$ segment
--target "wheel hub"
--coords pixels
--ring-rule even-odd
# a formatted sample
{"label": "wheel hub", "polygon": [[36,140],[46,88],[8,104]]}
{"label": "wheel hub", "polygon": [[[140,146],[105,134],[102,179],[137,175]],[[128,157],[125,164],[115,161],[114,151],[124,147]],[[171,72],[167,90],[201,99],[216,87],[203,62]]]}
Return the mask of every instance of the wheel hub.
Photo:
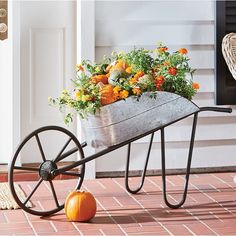
{"label": "wheel hub", "polygon": [[52,180],[54,177],[55,176],[51,173],[56,169],[57,169],[57,165],[53,162],[49,160],[48,160],[41,164],[39,171],[39,174],[42,179],[46,181]]}

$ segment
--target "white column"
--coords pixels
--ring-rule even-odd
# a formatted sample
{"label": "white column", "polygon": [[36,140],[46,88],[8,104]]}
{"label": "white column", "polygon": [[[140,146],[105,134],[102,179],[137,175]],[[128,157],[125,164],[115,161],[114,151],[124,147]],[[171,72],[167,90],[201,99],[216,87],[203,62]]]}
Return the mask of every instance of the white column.
{"label": "white column", "polygon": [[[95,59],[95,4],[94,0],[88,0],[90,1],[82,0],[78,0],[77,3],[77,62],[80,63],[83,59],[87,59],[93,62]],[[95,160],[86,163],[85,179],[94,179],[96,176],[96,171]],[[83,141],[83,137],[81,124],[78,118],[77,121],[77,136],[80,141]],[[85,156],[88,156],[94,153],[96,150],[89,147],[84,148]]]}

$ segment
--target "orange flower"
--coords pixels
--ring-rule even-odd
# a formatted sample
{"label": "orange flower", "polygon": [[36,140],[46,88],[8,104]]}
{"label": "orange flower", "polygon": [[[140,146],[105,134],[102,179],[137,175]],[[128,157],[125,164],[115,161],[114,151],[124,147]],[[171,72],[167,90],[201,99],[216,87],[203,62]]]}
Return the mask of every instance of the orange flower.
{"label": "orange flower", "polygon": [[181,48],[177,51],[181,54],[187,54],[188,52],[189,51],[185,48]]}
{"label": "orange flower", "polygon": [[192,85],[193,89],[198,90],[200,87],[201,86],[197,83],[195,81]]}
{"label": "orange flower", "polygon": [[145,73],[142,71],[138,71],[135,76],[140,77],[142,77]]}
{"label": "orange flower", "polygon": [[132,72],[132,67],[128,67],[128,69],[127,67],[125,71],[129,74]]}
{"label": "orange flower", "polygon": [[156,50],[160,53],[162,53],[168,50],[168,48],[166,47],[161,47]]}
{"label": "orange flower", "polygon": [[164,81],[164,76],[161,75],[155,78],[155,83],[158,90],[161,90],[161,87],[165,80]]}
{"label": "orange flower", "polygon": [[163,64],[165,66],[169,66],[171,64],[167,61],[164,61]]}
{"label": "orange flower", "polygon": [[134,84],[138,82],[138,77],[133,77],[129,80],[129,84],[133,85]]}
{"label": "orange flower", "polygon": [[131,85],[137,83],[140,77],[142,77],[145,73],[143,71],[139,71],[133,76],[135,77],[132,77],[129,81],[129,82]]}
{"label": "orange flower", "polygon": [[173,76],[175,76],[177,73],[177,69],[175,67],[171,67],[168,69],[168,73]]}
{"label": "orange flower", "polygon": [[141,93],[141,89],[138,87],[136,87],[132,89],[133,94],[138,95],[142,94]]}
{"label": "orange flower", "polygon": [[82,71],[83,73],[84,69],[83,66],[80,64],[76,64],[76,70],[78,71]]}

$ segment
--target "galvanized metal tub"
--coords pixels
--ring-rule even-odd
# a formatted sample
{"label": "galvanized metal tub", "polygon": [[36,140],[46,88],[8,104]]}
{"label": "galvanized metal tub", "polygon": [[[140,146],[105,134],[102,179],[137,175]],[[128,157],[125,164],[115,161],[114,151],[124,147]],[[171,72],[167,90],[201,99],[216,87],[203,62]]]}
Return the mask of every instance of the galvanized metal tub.
{"label": "galvanized metal tub", "polygon": [[103,106],[97,114],[93,115],[89,115],[87,119],[81,120],[84,134],[88,145],[89,145],[95,148],[102,147],[109,147],[126,141],[155,129],[169,124],[177,120],[199,111],[199,108],[192,102],[176,94],[167,92],[157,92],[156,99],[150,97],[150,93],[146,91],[141,97],[138,102],[136,97],[131,96],[124,100],[118,101],[109,105]]}

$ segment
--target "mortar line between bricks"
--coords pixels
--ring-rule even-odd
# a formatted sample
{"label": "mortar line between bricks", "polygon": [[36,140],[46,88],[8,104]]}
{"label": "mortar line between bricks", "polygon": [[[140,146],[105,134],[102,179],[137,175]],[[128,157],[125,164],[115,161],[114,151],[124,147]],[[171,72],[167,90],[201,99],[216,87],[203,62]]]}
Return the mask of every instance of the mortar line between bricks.
{"label": "mortar line between bricks", "polygon": [[10,223],[9,219],[8,218],[4,212],[3,211],[3,215],[6,221],[6,223]]}
{"label": "mortar line between bricks", "polygon": [[115,200],[122,208],[123,206],[120,202],[116,197],[113,197],[114,201]]}
{"label": "mortar line between bricks", "polygon": [[222,220],[212,212],[210,210],[209,213],[217,219],[221,221],[221,222],[225,222]]}
{"label": "mortar line between bricks", "polygon": [[[96,200],[104,211],[107,213],[110,218],[120,229],[126,236],[127,234],[120,224],[116,221],[108,211],[101,203],[97,198]],[[85,186],[84,187],[88,192],[89,190],[89,188]]]}
{"label": "mortar line between bricks", "polygon": [[136,223],[141,227],[143,227],[142,224],[137,221],[134,216],[130,216],[135,222]]}
{"label": "mortar line between bricks", "polygon": [[196,216],[195,217],[194,213],[190,212],[188,209],[184,208],[187,212],[191,215],[198,221],[205,226],[216,235],[218,235],[212,228],[211,230],[211,226],[210,228],[206,223],[201,220]]}
{"label": "mortar line between bricks", "polygon": [[170,183],[173,187],[177,185],[175,184],[170,180],[167,178],[166,177],[166,181]]}
{"label": "mortar line between bricks", "polygon": [[107,189],[105,185],[103,184],[98,180],[97,179],[97,183],[104,189]]}
{"label": "mortar line between bricks", "polygon": [[25,216],[28,222],[28,223],[32,229],[34,233],[34,235],[38,236],[38,235],[31,221],[30,221],[28,216],[26,212],[24,210],[23,213]]}
{"label": "mortar line between bricks", "polygon": [[218,192],[220,192],[222,191],[214,186],[215,185],[209,184],[209,186],[210,186]]}
{"label": "mortar line between bricks", "polygon": [[101,235],[106,236],[106,234],[102,231],[104,230],[100,229],[98,230],[103,234]]}
{"label": "mortar line between bricks", "polygon": [[160,191],[162,191],[162,188],[157,184],[153,181],[148,178],[146,179],[155,186],[159,188]]}
{"label": "mortar line between bricks", "polygon": [[56,233],[57,232],[58,232],[57,228],[56,227],[52,221],[49,221],[49,222]]}
{"label": "mortar line between bricks", "polygon": [[75,223],[76,222],[71,222],[74,227],[79,233],[80,235],[84,235],[82,233]]}
{"label": "mortar line between bricks", "polygon": [[181,225],[188,230],[193,236],[196,236],[196,234],[184,224]]}
{"label": "mortar line between bricks", "polygon": [[225,184],[230,187],[230,188],[235,189],[233,186],[226,182],[224,180],[213,174],[209,174],[212,176],[217,179],[221,182]]}
{"label": "mortar line between bricks", "polygon": [[[144,210],[145,211],[151,216],[153,220],[157,222],[161,227],[167,231],[168,234],[169,232],[169,235],[173,236],[173,235],[161,222],[157,221],[155,217],[146,209],[145,208],[139,201],[132,196],[133,195],[127,192],[128,195],[141,206],[142,210],[143,208]],[[127,190],[114,179],[112,179],[120,188],[126,191]]]}
{"label": "mortar line between bricks", "polygon": [[[184,209],[192,216],[198,221],[204,225],[216,235],[217,235],[217,233],[203,221],[198,218],[198,217],[194,215],[195,214],[191,212],[183,206],[183,210]],[[172,198],[177,202],[173,196]],[[199,191],[198,187],[197,190]]]}
{"label": "mortar line between bricks", "polygon": [[[57,228],[55,226],[51,220],[49,220],[50,225],[51,225],[55,232],[58,232]],[[45,209],[42,205],[40,201],[38,201],[38,203],[41,208],[41,209],[45,211]]]}
{"label": "mortar line between bricks", "polygon": [[166,210],[165,207],[161,204],[160,205],[164,210],[166,213],[170,214],[170,212],[167,208]]}
{"label": "mortar line between bricks", "polygon": [[188,198],[192,199],[195,203],[198,203],[198,201],[193,197],[189,195],[188,194]]}
{"label": "mortar line between bricks", "polygon": [[234,216],[236,216],[236,214],[233,213],[233,212],[226,208],[220,203],[206,193],[202,190],[198,188],[193,184],[190,184],[201,193],[206,196],[211,200],[216,203],[222,208],[226,211],[230,213]]}

